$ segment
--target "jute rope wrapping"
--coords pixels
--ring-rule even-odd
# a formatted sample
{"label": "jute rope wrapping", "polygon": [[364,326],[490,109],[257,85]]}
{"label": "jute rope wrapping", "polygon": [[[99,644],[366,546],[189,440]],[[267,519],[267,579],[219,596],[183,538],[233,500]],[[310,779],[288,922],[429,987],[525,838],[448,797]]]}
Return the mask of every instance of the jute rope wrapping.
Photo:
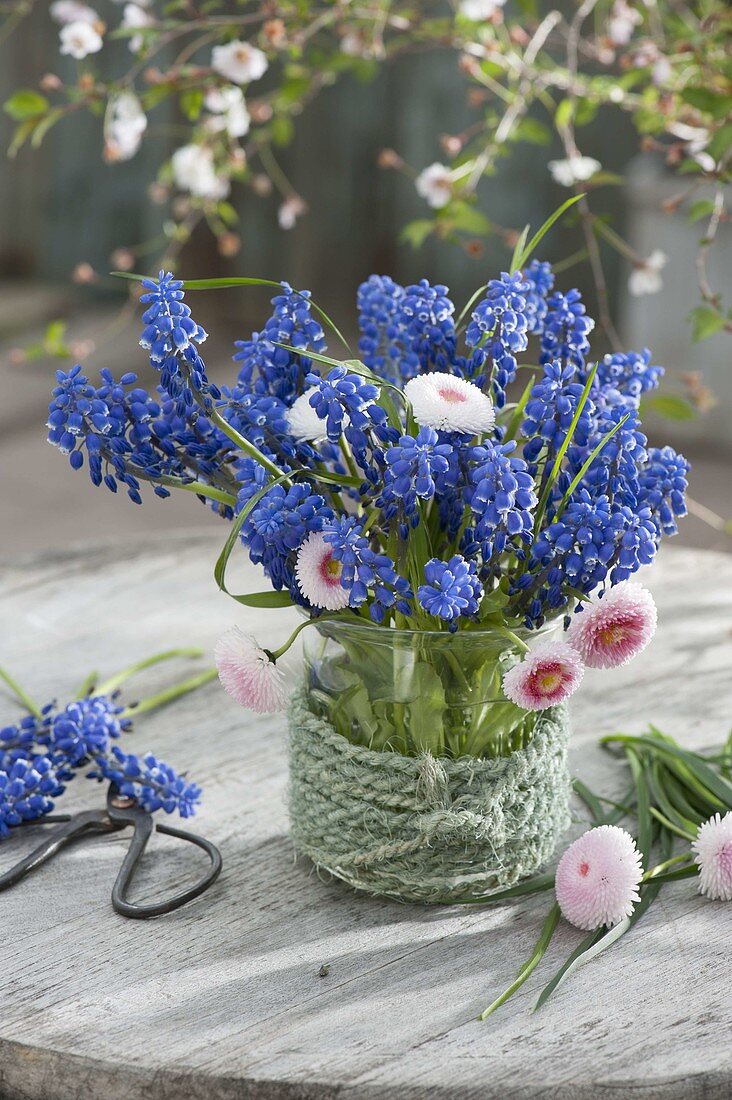
{"label": "jute rope wrapping", "polygon": [[487,895],[537,871],[552,854],[569,821],[569,779],[566,762],[570,726],[565,707],[543,714],[528,747],[498,759],[411,757],[352,744],[309,710],[304,688],[293,696],[289,712],[289,802],[292,836],[297,849],[319,866],[359,889],[408,901],[439,902]]}

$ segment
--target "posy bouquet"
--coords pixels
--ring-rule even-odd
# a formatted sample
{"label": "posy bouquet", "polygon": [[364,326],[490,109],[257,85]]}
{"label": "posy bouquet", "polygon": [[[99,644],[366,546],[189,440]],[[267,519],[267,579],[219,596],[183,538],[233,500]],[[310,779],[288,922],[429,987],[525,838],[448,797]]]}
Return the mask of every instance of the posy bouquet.
{"label": "posy bouquet", "polygon": [[[182,283],[168,273],[144,282],[142,344],[161,377],[156,395],[147,393],[130,373],[93,385],[76,366],[58,374],[48,421],[50,441],[114,493],[122,486],[137,504],[145,480],[163,498],[174,488],[194,493],[232,526],[215,574],[224,589],[226,564],[239,540],[268,577],[272,591],[234,597],[244,605],[270,608],[296,604],[306,613],[298,632],[313,621],[321,635],[342,622],[391,632],[390,669],[398,690],[380,694],[385,672],[354,634],[332,659],[333,693],[313,692],[313,702],[343,735],[372,747],[449,756],[494,754],[530,736],[537,714],[572,695],[586,666],[609,667],[624,663],[647,643],[656,624],[653,600],[631,576],[653,560],[663,536],[675,533],[677,517],[683,514],[688,463],[669,447],[650,448],[640,426],[639,403],[663,375],[646,350],[591,359],[589,338],[593,325],[576,290],[558,290],[549,264],[529,259],[532,247],[519,244],[510,271],[482,286],[458,315],[445,287],[423,281],[404,288],[387,276],[372,276],[358,288],[359,358],[327,356],[324,325],[343,337],[305,292],[278,283],[272,317],[235,352],[240,368],[235,386],[219,389],[209,378],[199,350],[206,336],[184,301],[184,290],[263,282],[251,279]],[[260,712],[280,708],[286,696],[279,659],[293,641],[269,652],[236,629],[220,641],[216,658],[224,686],[239,702]],[[474,636],[477,644],[459,651],[456,645]]]}

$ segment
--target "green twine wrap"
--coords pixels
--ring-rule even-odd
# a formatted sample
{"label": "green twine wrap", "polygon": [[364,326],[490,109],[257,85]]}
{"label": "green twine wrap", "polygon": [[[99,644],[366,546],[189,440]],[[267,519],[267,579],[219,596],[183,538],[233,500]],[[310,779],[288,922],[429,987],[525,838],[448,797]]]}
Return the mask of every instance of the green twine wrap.
{"label": "green twine wrap", "polygon": [[360,890],[401,900],[433,903],[481,897],[516,884],[520,879],[537,871],[551,856],[569,821],[570,784],[566,761],[570,729],[567,709],[560,707],[542,714],[528,747],[496,759],[462,758],[409,757],[390,751],[374,751],[348,741],[308,709],[306,690],[298,689],[289,708],[290,829],[296,848],[320,867]]}

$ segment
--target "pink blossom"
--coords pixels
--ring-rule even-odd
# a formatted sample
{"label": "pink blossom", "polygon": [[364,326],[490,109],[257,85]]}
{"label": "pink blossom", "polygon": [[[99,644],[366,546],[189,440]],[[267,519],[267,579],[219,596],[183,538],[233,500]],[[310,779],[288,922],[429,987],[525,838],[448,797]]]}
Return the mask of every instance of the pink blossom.
{"label": "pink blossom", "polygon": [[591,602],[580,612],[576,613],[566,635],[567,641],[579,651],[587,666],[595,668],[614,668],[625,664],[645,648],[655,633],[657,618],[657,610],[651,594],[638,583],[623,582],[610,589],[601,599]]}
{"label": "pink blossom", "polygon": [[284,674],[267,651],[261,648],[253,637],[246,635],[237,627],[233,627],[220,638],[215,647],[214,654],[220,681],[226,692],[241,705],[258,713],[267,713],[283,709],[287,696]]}
{"label": "pink blossom", "polygon": [[692,844],[699,870],[699,891],[710,899],[732,901],[732,812],[727,812],[723,818],[717,813],[700,826],[696,839]]}
{"label": "pink blossom", "polygon": [[577,650],[566,642],[547,641],[538,645],[519,662],[505,673],[503,679],[503,689],[506,696],[518,706],[531,711],[544,709],[555,706],[569,698],[580,684],[584,671],[581,658]]}
{"label": "pink blossom", "polygon": [[605,925],[613,926],[632,914],[634,904],[641,900],[638,890],[643,874],[641,858],[631,834],[618,826],[604,825],[589,830],[571,844],[563,855],[558,865],[555,880],[556,898],[565,919],[578,928],[590,931]]}
{"label": "pink blossom", "polygon": [[296,576],[300,590],[312,606],[331,611],[342,609],[348,605],[349,593],[341,584],[342,566],[333,556],[333,548],[320,532],[312,532],[299,549],[296,564]]}

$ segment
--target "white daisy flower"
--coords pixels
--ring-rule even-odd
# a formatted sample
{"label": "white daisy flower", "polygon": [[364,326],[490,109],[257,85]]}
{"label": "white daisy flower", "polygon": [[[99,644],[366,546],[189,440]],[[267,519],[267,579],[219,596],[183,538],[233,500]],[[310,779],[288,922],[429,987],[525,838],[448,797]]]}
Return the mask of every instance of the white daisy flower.
{"label": "white daisy flower", "polygon": [[228,194],[230,185],[226,179],[217,175],[215,170],[213,153],[210,148],[196,144],[189,144],[175,151],[171,159],[174,181],[178,188],[200,198],[217,200],[223,198]]}
{"label": "white daisy flower", "polygon": [[663,286],[663,280],[660,273],[667,263],[669,257],[661,250],[655,249],[641,266],[637,267],[631,272],[628,282],[628,289],[630,294],[635,297],[659,293]]}
{"label": "white daisy flower", "polygon": [[315,410],[310,403],[310,396],[316,392],[316,387],[311,387],[298,397],[286,414],[286,421],[291,435],[299,442],[322,442],[327,438],[326,421],[319,418]]}
{"label": "white daisy flower", "polygon": [[333,547],[325,541],[323,534],[319,532],[312,532],[299,549],[297,559],[295,572],[301,592],[311,605],[317,608],[333,611],[348,607],[349,593],[341,584],[342,566],[333,556]]}
{"label": "white daisy flower", "polygon": [[417,376],[406,383],[404,392],[412,407],[415,419],[421,425],[438,430],[458,432],[469,435],[477,435],[489,432],[494,428],[495,414],[492,402],[475,384],[453,375],[440,372],[433,372]]}
{"label": "white daisy flower", "polygon": [[106,130],[106,156],[113,161],[127,160],[134,156],[139,149],[148,121],[137,96],[131,93],[122,93],[114,98],[110,105]]}
{"label": "white daisy flower", "polygon": [[585,156],[577,155],[566,159],[550,161],[548,165],[553,179],[562,186],[570,187],[579,182],[587,181],[601,169],[601,164],[596,159]]}
{"label": "white daisy flower", "polygon": [[62,26],[60,33],[60,50],[61,54],[69,55],[77,60],[81,60],[92,54],[100,51],[103,46],[103,39],[94,26],[83,20],[78,20]]}
{"label": "white daisy flower", "polygon": [[268,67],[267,57],[261,50],[244,41],[237,40],[213,47],[211,64],[213,69],[229,80],[236,84],[247,84],[262,77]]}
{"label": "white daisy flower", "polygon": [[415,187],[418,193],[432,208],[437,209],[444,207],[450,200],[452,194],[453,182],[452,173],[448,167],[436,162],[424,169],[415,179]]}
{"label": "white daisy flower", "polygon": [[490,19],[496,12],[505,5],[506,0],[461,0],[458,6],[459,13],[473,21],[477,22]]}
{"label": "white daisy flower", "polygon": [[216,644],[214,652],[216,665],[220,681],[226,692],[241,705],[258,713],[268,713],[282,710],[287,700],[287,691],[284,674],[266,650],[262,649],[253,637],[246,635],[237,627],[233,627],[224,634]]}
{"label": "white daisy flower", "polygon": [[723,818],[718,812],[700,826],[696,840],[691,844],[695,854],[695,861],[699,867],[699,891],[712,900],[732,901],[732,812],[727,812]]}
{"label": "white daisy flower", "polygon": [[209,130],[216,132],[226,131],[231,138],[238,138],[246,135],[250,127],[250,117],[241,88],[234,85],[209,90],[205,97],[205,105],[208,111],[212,112],[212,117],[208,119],[206,124]]}
{"label": "white daisy flower", "polygon": [[50,6],[50,15],[58,24],[69,24],[77,22],[83,22],[93,25],[100,21],[98,13],[93,9],[79,0],[56,0]]}

